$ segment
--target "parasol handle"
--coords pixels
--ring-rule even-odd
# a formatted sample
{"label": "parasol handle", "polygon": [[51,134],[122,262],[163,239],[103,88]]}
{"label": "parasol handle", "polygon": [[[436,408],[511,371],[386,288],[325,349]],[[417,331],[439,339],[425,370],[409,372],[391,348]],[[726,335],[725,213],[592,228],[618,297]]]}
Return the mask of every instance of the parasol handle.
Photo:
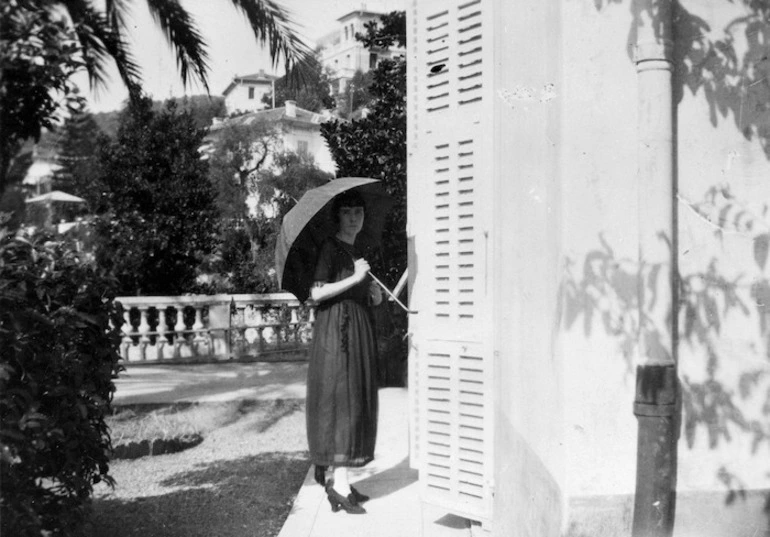
{"label": "parasol handle", "polygon": [[367,272],[373,279],[399,306],[403,308],[406,313],[410,314],[414,314],[418,313],[417,311],[408,309],[377,277],[373,275],[371,271]]}
{"label": "parasol handle", "polygon": [[402,275],[399,280],[392,292],[394,296],[400,296],[407,283],[408,275],[408,267]]}

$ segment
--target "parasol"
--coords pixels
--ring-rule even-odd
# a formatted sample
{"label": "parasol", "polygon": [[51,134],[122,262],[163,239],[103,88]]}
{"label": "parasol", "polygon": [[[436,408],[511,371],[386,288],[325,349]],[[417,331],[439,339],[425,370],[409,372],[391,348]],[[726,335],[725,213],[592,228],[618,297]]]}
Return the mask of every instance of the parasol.
{"label": "parasol", "polygon": [[335,179],[326,184],[305,193],[296,205],[285,215],[276,245],[275,258],[279,287],[290,292],[303,302],[308,298],[313,280],[319,251],[325,239],[334,235],[337,230],[331,211],[331,202],[336,195],[353,189],[362,196],[366,205],[366,215],[363,228],[356,239],[356,243],[360,250],[366,252],[376,248],[379,244],[386,218],[393,202],[378,180],[367,178],[347,177]]}
{"label": "parasol", "polygon": [[52,202],[85,203],[85,200],[79,197],[66,193],[62,191],[56,190],[27,199],[25,203],[48,203]]}

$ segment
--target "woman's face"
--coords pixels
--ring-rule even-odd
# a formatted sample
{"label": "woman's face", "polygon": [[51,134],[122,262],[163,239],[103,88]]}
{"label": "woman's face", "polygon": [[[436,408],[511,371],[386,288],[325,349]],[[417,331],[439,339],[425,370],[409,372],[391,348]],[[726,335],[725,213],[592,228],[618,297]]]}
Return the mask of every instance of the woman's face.
{"label": "woman's face", "polygon": [[344,207],[344,206],[339,209],[339,227],[341,232],[348,234],[357,235],[362,229],[364,221],[364,207]]}

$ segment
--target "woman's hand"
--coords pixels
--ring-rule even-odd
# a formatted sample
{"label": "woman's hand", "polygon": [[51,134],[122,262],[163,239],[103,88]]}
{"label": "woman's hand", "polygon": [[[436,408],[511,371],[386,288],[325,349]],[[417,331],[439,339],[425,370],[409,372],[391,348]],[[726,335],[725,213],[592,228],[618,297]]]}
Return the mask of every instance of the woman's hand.
{"label": "woman's hand", "polygon": [[365,259],[361,258],[354,261],[354,277],[356,282],[359,283],[363,281],[366,277],[370,269],[369,263]]}

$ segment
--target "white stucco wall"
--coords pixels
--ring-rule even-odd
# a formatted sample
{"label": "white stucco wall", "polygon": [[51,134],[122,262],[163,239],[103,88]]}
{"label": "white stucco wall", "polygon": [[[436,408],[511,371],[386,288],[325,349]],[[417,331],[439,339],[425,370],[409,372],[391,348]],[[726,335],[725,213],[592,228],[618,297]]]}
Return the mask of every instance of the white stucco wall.
{"label": "white stucco wall", "polygon": [[[256,111],[264,109],[266,106],[262,101],[263,96],[271,93],[272,89],[271,84],[258,84],[242,83],[233,88],[229,94],[225,98],[225,104],[228,113],[239,111]],[[254,87],[254,97],[249,100],[249,88]]]}
{"label": "white stucco wall", "polygon": [[[628,496],[634,493],[637,424],[633,414],[635,353],[630,304],[634,301],[638,224],[636,174],[637,83],[634,65],[629,54],[633,11],[629,2],[597,8],[594,2],[576,0],[562,3],[562,81],[558,93],[561,104],[562,253],[565,270],[561,285],[574,286],[562,297],[564,310],[560,345],[564,363],[566,464],[565,494],[569,498]],[[701,86],[696,93],[686,86],[677,108],[678,136],[678,258],[680,274],[693,291],[682,295],[683,302],[692,304],[698,317],[691,326],[680,311],[679,373],[684,395],[678,465],[679,512],[676,535],[727,535],[730,530],[690,514],[695,493],[715,498],[707,509],[724,518],[747,507],[745,531],[751,532],[763,505],[740,499],[741,493],[770,487],[770,444],[765,437],[755,444],[753,427],[768,431],[770,419],[766,404],[770,377],[767,332],[763,334],[751,288],[757,282],[767,281],[767,267],[762,271],[754,258],[754,238],[767,223],[767,217],[756,219],[752,232],[731,223],[741,210],[743,222],[761,213],[770,197],[770,162],[758,139],[747,140],[740,131],[763,113],[719,93],[710,100]],[[681,4],[704,24],[695,33],[719,39],[730,22],[745,14],[741,6],[719,1],[695,0]],[[735,198],[704,204],[708,189],[727,184]],[[684,80],[694,88],[713,75],[706,69],[701,78],[678,69],[674,86]],[[624,529],[632,513],[616,501],[615,524],[608,534]],[[738,60],[742,62],[745,49],[745,28],[733,28]],[[720,214],[729,222],[717,237]],[[676,32],[680,39],[687,35],[680,24]],[[676,53],[684,51],[681,40]],[[736,113],[745,115],[736,123]]]}
{"label": "white stucco wall", "polygon": [[329,150],[323,137],[318,129],[307,129],[298,128],[294,129],[287,129],[284,135],[283,146],[285,150],[290,150],[295,152],[299,151],[300,141],[305,142],[307,146],[308,153],[313,156],[316,166],[321,169],[330,173],[334,173],[336,168]]}
{"label": "white stucco wall", "polygon": [[[585,283],[587,276],[613,269],[600,257],[610,255],[628,270],[635,265],[638,243],[636,169],[636,71],[628,55],[629,11],[624,6],[598,11],[592,2],[572,1],[563,4],[561,54],[562,76],[560,86],[556,88],[562,111],[559,159],[562,190],[562,272],[559,279],[562,290],[561,349],[563,354],[565,389],[566,495],[632,493],[635,480],[636,434],[637,423],[632,413],[635,376],[632,349],[620,350],[621,341],[605,330],[600,312],[592,310],[592,299],[582,294],[572,295],[566,286]],[[599,280],[597,290],[609,292],[613,287]],[[628,281],[626,291],[635,295],[635,282]],[[612,302],[612,296],[602,296],[599,301]]]}

